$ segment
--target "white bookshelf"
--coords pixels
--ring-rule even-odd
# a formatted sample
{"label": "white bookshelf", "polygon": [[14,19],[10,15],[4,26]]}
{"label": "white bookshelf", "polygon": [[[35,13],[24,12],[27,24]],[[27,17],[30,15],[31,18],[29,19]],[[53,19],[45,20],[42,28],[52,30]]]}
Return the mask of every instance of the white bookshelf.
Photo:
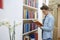
{"label": "white bookshelf", "polygon": [[23,4],[24,8],[32,9],[33,10],[37,11],[39,9],[37,8],[24,4],[24,6]]}
{"label": "white bookshelf", "polygon": [[[35,6],[31,6],[31,5],[29,6],[29,5],[27,5],[27,4],[23,3],[23,15],[24,17],[23,17],[23,25],[27,23],[30,23],[30,24],[33,23],[33,20],[38,19],[38,8],[36,7],[36,3]],[[31,31],[25,32],[25,26],[23,26],[23,33],[22,36],[26,36],[30,34],[34,33],[38,31],[38,28],[29,31]],[[29,12],[28,14],[29,14],[29,18],[25,18],[25,16],[27,16],[25,10],[27,9],[28,11]],[[29,13],[33,11],[33,14],[32,14],[34,17],[30,18],[32,16]],[[25,15],[24,15],[24,12],[25,12]],[[23,40],[24,40],[24,37],[23,37]],[[30,27],[32,27],[31,25]],[[31,29],[31,28],[28,28]],[[31,1],[31,0],[30,1]],[[37,1],[38,1],[38,0]],[[33,14],[34,14],[34,15]]]}
{"label": "white bookshelf", "polygon": [[23,34],[24,35],[25,35],[38,31],[38,29],[36,29],[31,31],[30,31]]}
{"label": "white bookshelf", "polygon": [[[25,27],[24,27],[25,25],[24,24],[26,23],[32,23],[33,22],[33,20],[38,20],[38,11],[39,11],[39,4],[40,2],[38,2],[39,0],[36,0],[38,3],[37,5],[38,7],[35,6],[30,6],[30,5],[23,3],[23,19],[22,20],[23,20],[23,25],[24,25],[23,27],[23,33],[22,32],[23,40],[25,40],[24,36],[30,35],[29,35],[37,32],[38,35],[38,40],[41,40],[40,38],[41,38],[41,34],[40,33],[42,33],[40,32],[40,33],[38,32],[39,31],[38,28],[29,31],[31,31],[25,32],[25,29],[24,29]],[[25,16],[24,16],[24,11],[27,9],[29,11],[31,12],[31,11],[34,11],[34,18],[25,18]],[[40,36],[39,35],[40,34]],[[24,1],[24,0],[23,0]],[[28,3],[28,2],[27,2]],[[31,11],[30,10],[31,10]],[[26,14],[25,14],[26,15]],[[41,30],[40,31],[41,31]],[[40,37],[40,38],[39,38]]]}

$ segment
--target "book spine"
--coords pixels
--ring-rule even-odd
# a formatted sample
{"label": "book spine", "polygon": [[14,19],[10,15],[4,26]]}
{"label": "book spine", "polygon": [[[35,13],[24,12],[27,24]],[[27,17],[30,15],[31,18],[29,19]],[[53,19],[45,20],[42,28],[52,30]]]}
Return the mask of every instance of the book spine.
{"label": "book spine", "polygon": [[30,13],[31,11],[29,9],[29,20],[30,18]]}
{"label": "book spine", "polygon": [[32,11],[32,18],[34,18],[34,11]]}
{"label": "book spine", "polygon": [[34,7],[34,0],[31,0],[31,6]]}
{"label": "book spine", "polygon": [[23,23],[23,34],[25,32],[24,29],[25,28]]}
{"label": "book spine", "polygon": [[26,31],[24,32],[29,32],[30,30],[30,24],[28,23],[26,23],[26,30],[25,28]]}
{"label": "book spine", "polygon": [[28,25],[29,28],[29,32],[30,30],[30,23],[28,24],[29,26]]}
{"label": "book spine", "polygon": [[38,8],[38,1],[36,0],[36,4],[35,7]]}
{"label": "book spine", "polygon": [[36,0],[34,0],[34,8],[36,4]]}
{"label": "book spine", "polygon": [[38,29],[38,27],[39,26],[35,25],[35,29]]}
{"label": "book spine", "polygon": [[36,12],[34,13],[35,17],[33,18],[37,19],[38,17],[38,13]]}
{"label": "book spine", "polygon": [[27,10],[25,8],[23,11],[23,18],[25,19],[26,18],[26,14]]}
{"label": "book spine", "polygon": [[25,0],[25,4],[27,5],[27,0]]}
{"label": "book spine", "polygon": [[30,20],[32,17],[32,12],[30,12]]}
{"label": "book spine", "polygon": [[38,33],[34,33],[35,35],[35,40],[38,40]]}
{"label": "book spine", "polygon": [[27,9],[26,14],[26,19],[29,19],[29,13]]}
{"label": "book spine", "polygon": [[25,27],[25,32],[28,32],[28,28],[27,25],[29,24],[26,24]]}
{"label": "book spine", "polygon": [[30,0],[28,0],[28,5],[30,6],[31,5]]}
{"label": "book spine", "polygon": [[33,22],[32,24],[32,29],[33,31],[35,26]]}
{"label": "book spine", "polygon": [[26,24],[24,24],[24,34],[26,31]]}

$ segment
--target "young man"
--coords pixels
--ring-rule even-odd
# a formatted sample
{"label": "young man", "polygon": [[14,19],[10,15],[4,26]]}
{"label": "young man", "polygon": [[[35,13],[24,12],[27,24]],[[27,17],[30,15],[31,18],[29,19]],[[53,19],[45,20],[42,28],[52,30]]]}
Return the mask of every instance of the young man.
{"label": "young man", "polygon": [[43,20],[43,27],[41,27],[42,31],[42,39],[45,40],[53,40],[53,35],[54,23],[54,18],[50,12],[49,11],[49,7],[45,5],[44,5],[40,8],[45,16],[45,18]]}

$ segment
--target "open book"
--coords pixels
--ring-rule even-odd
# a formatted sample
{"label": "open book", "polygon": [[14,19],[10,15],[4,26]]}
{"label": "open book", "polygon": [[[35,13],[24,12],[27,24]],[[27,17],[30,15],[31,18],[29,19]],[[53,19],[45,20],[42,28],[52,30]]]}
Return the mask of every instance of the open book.
{"label": "open book", "polygon": [[36,20],[33,20],[33,22],[37,25],[39,26],[37,27],[40,27],[44,25],[40,22]]}

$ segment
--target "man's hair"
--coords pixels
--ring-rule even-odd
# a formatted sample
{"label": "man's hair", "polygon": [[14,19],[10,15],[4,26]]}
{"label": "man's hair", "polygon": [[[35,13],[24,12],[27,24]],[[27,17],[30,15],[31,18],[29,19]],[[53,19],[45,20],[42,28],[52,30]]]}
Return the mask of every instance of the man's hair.
{"label": "man's hair", "polygon": [[49,10],[49,7],[46,5],[44,5],[39,9],[44,10],[42,9]]}

